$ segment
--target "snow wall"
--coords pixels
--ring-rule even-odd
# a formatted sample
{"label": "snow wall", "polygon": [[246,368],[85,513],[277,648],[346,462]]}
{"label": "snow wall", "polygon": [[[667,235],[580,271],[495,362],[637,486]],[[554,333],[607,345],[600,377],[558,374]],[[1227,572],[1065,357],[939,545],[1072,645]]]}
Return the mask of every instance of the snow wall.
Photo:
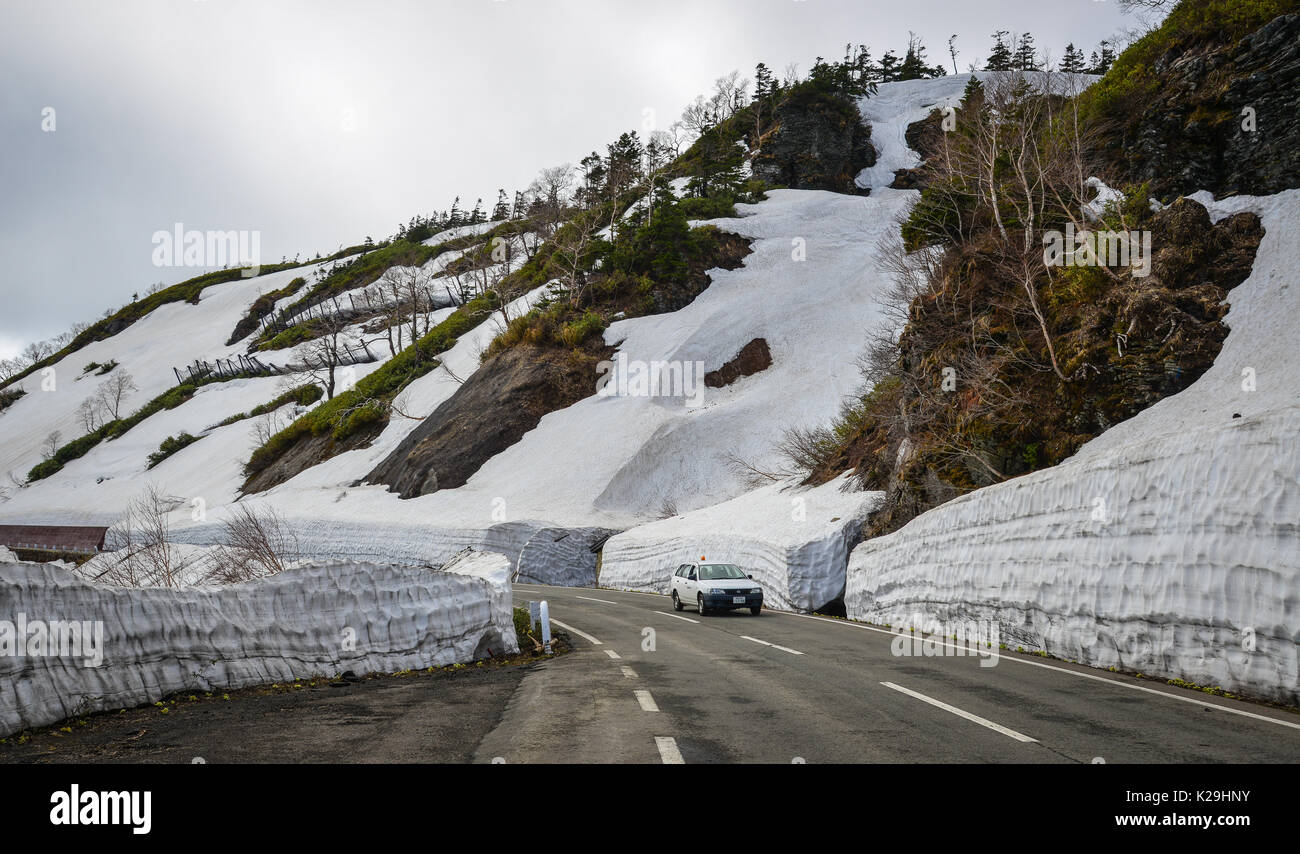
{"label": "snow wall", "polygon": [[[397,566],[341,563],[298,567],[268,578],[229,587],[200,589],[132,589],[91,584],[60,568],[30,563],[0,563],[0,636],[0,736],[77,715],[150,703],[174,692],[219,690],[354,671],[358,674],[447,665],[516,651],[509,584],[500,582],[511,567],[499,554],[458,561],[461,574]],[[102,621],[102,663],[89,667],[87,649],[73,655],[16,655],[4,651],[4,634],[31,641],[33,629],[17,635],[19,614],[29,626],[36,621]]]}
{"label": "snow wall", "polygon": [[880,498],[880,493],[844,492],[845,477],[815,488],[803,489],[786,484],[772,484],[715,506],[640,526],[611,537],[604,545],[598,584],[607,588],[663,593],[668,593],[670,577],[680,564],[705,559],[737,564],[763,586],[765,607],[795,611],[809,611],[819,609],[844,594],[848,553],[858,539],[863,521]]}
{"label": "snow wall", "polygon": [[1300,300],[1294,272],[1300,264],[1300,189],[1267,198],[1194,196],[1217,219],[1245,209],[1259,212],[1266,230],[1250,277],[1229,294],[1228,336],[1213,366],[1191,386],[1105,432],[1060,465],[970,493],[919,516],[897,532],[858,544],[849,561],[846,606],[849,618],[921,628],[959,619],[997,620],[1006,643],[1101,667],[1115,667],[1292,704],[1300,704],[1300,401],[1296,388]]}

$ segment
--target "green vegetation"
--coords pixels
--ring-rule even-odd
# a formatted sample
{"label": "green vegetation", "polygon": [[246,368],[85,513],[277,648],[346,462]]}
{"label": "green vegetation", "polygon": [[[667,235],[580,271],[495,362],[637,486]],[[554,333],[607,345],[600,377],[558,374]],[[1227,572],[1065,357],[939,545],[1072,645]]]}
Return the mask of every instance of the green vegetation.
{"label": "green vegetation", "polygon": [[19,388],[5,390],[0,390],[0,411],[2,411],[10,406],[14,403],[26,393],[25,389]]}
{"label": "green vegetation", "polygon": [[245,337],[255,330],[262,319],[273,311],[275,306],[278,301],[294,294],[306,284],[306,279],[300,276],[295,278],[285,287],[268,292],[257,298],[236,326],[227,342],[227,346],[231,345]]}
{"label": "green vegetation", "polygon": [[1176,50],[1184,51],[1208,42],[1228,44],[1238,40],[1279,15],[1300,10],[1299,0],[1186,0],[1174,7],[1158,28],[1141,38],[1122,53],[1102,79],[1089,88],[1080,98],[1082,115],[1092,120],[1108,118],[1125,122],[1133,120],[1141,111],[1128,109],[1160,88],[1160,75],[1155,72],[1155,64],[1163,55]]}
{"label": "green vegetation", "polygon": [[432,329],[414,345],[403,350],[358,382],[354,388],[344,392],[300,417],[255,450],[245,466],[245,475],[251,477],[273,465],[283,454],[304,438],[329,434],[336,442],[387,422],[389,416],[387,407],[403,388],[438,365],[437,356],[454,345],[458,337],[485,319],[496,307],[489,297],[480,297],[460,307],[451,315]]}
{"label": "green vegetation", "polygon": [[158,450],[148,456],[148,464],[147,468],[151,469],[167,458],[185,447],[198,441],[198,437],[182,431],[179,435],[165,438],[160,445]]}
{"label": "green vegetation", "polygon": [[[574,259],[554,249],[539,252],[515,274],[515,281],[531,288],[555,279],[574,285],[556,298],[539,301],[526,315],[515,318],[484,352],[485,359],[508,348],[523,344],[576,348],[595,336],[618,317],[640,316],[681,308],[709,283],[704,270],[728,263],[725,235],[713,226],[689,227],[690,211],[701,211],[711,204],[719,217],[733,211],[737,188],[719,186],[719,196],[678,200],[661,178],[652,211],[636,210],[616,227],[614,242],[598,238],[590,241],[573,271]],[[583,217],[609,216],[608,209],[584,213],[560,229],[553,243],[562,246],[571,241],[570,235],[584,227]]]}
{"label": "green vegetation", "polygon": [[268,402],[260,405],[245,413],[240,413],[229,417],[218,423],[215,427],[223,427],[244,420],[272,412],[289,403],[294,403],[300,406],[308,406],[320,400],[324,395],[324,391],[320,385],[313,383],[308,383],[287,391]]}

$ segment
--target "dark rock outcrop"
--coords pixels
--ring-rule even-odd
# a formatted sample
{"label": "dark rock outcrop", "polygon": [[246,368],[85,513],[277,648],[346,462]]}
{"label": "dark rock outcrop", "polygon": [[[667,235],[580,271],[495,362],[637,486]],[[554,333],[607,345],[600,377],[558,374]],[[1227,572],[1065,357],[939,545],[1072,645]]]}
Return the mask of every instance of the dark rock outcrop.
{"label": "dark rock outcrop", "polygon": [[474,373],[365,478],[364,482],[386,484],[405,499],[463,485],[487,460],[519,441],[546,414],[566,407],[597,392],[598,363],[614,351],[602,345],[597,351],[559,349],[520,344],[494,355]]}
{"label": "dark rock outcrop", "polygon": [[739,379],[765,370],[772,365],[772,357],[767,341],[763,338],[755,338],[745,345],[738,354],[718,369],[705,374],[704,381],[706,387],[719,388],[727,386]]}
{"label": "dark rock outcrop", "polygon": [[[944,132],[942,128],[943,114],[936,108],[923,119],[909,125],[905,132],[907,146],[920,154],[923,164],[927,161],[939,150]],[[897,189],[922,189],[925,185],[926,173],[923,165],[915,168],[897,170],[890,188]]]}
{"label": "dark rock outcrop", "polygon": [[854,180],[860,171],[876,162],[876,153],[870,141],[870,127],[863,123],[856,104],[848,98],[812,91],[792,95],[776,108],[773,127],[760,142],[760,150],[752,162],[753,174],[773,185],[795,189],[816,189],[847,193],[861,193]]}
{"label": "dark rock outcrop", "polygon": [[1237,43],[1170,50],[1153,64],[1152,72],[1161,85],[1138,103],[1124,103],[1114,112],[1137,117],[1125,123],[1118,143],[1104,152],[1120,179],[1133,182],[1150,181],[1153,194],[1165,198],[1206,188],[1218,196],[1233,194],[1265,195],[1300,186],[1300,14],[1291,13],[1277,17]]}

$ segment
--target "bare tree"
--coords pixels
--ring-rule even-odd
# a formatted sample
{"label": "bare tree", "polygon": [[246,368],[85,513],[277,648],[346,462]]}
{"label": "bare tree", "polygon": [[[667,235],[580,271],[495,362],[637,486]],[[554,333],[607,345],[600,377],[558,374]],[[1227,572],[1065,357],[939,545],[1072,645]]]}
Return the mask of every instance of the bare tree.
{"label": "bare tree", "polygon": [[108,380],[101,384],[97,391],[96,396],[103,410],[114,420],[119,420],[122,405],[129,393],[138,389],[131,375],[124,370],[113,371]]}
{"label": "bare tree", "polygon": [[57,429],[48,433],[42,443],[42,455],[44,460],[51,460],[61,445],[61,433]]}
{"label": "bare tree", "polygon": [[552,259],[563,273],[561,279],[571,305],[581,306],[587,288],[590,259],[589,254],[599,230],[596,218],[589,216],[579,216],[558,231],[552,241],[553,250]]}
{"label": "bare tree", "polygon": [[117,549],[85,565],[91,579],[121,586],[140,587],[180,587],[189,581],[188,576],[195,563],[172,541],[168,516],[183,503],[180,499],[167,496],[157,485],[150,483],[140,496],[130,502],[123,517],[112,529],[111,537]]}
{"label": "bare tree", "polygon": [[99,429],[104,422],[104,410],[103,401],[96,395],[83,399],[77,410],[79,419],[86,433],[93,433]]}
{"label": "bare tree", "polygon": [[304,372],[319,383],[325,391],[327,400],[335,397],[336,389],[337,369],[341,366],[346,342],[344,335],[347,325],[339,315],[326,312],[314,321],[324,333],[307,344],[304,354]]}
{"label": "bare tree", "polygon": [[299,558],[299,541],[292,527],[272,508],[257,513],[245,505],[239,505],[223,523],[222,542],[210,553],[211,567],[203,579],[207,583],[235,584],[280,573]]}

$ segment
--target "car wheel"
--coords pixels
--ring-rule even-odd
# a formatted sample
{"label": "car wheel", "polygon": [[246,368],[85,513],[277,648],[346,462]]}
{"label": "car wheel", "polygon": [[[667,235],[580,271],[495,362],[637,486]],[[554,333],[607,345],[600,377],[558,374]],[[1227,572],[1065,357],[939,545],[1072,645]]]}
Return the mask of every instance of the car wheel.
{"label": "car wheel", "polygon": [[760,614],[761,610],[761,606],[754,606],[750,608],[751,615],[756,616]]}
{"label": "car wheel", "polygon": [[707,612],[704,602],[704,598],[702,594],[697,594],[697,605],[698,613],[702,616],[706,614]]}
{"label": "car wheel", "polygon": [[673,606],[675,611],[683,611],[683,606],[679,598],[678,593],[674,590],[672,593],[672,600]]}

